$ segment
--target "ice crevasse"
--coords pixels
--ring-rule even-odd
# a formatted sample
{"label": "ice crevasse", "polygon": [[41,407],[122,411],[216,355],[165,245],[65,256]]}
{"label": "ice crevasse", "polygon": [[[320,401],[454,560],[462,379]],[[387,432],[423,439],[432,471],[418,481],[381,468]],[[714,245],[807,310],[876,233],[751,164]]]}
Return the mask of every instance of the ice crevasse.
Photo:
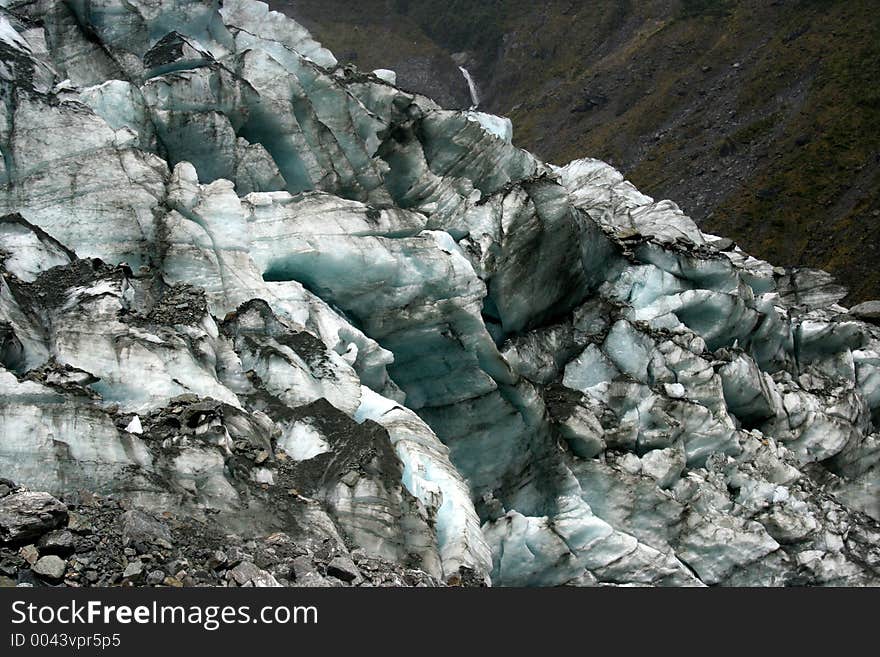
{"label": "ice crevasse", "polygon": [[880,330],[838,304],[847,293],[822,271],[774,268],[724,239],[703,233],[673,202],[647,198],[607,164],[589,158],[554,167],[513,145],[509,121],[481,113],[452,111],[392,85],[393,75],[343,66],[300,25],[253,0],[45,0],[1,2],[0,36],[0,473],[37,490],[102,490],[154,509],[174,507],[242,533],[284,531],[369,552],[453,581],[516,585],[693,585],[878,584]]}

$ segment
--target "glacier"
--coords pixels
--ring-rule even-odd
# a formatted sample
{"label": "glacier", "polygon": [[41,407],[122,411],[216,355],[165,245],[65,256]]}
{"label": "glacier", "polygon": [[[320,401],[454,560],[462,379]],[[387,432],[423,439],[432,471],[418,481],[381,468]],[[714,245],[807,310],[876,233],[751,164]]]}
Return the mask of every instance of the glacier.
{"label": "glacier", "polygon": [[706,234],[674,203],[646,197],[610,165],[590,158],[553,166],[514,146],[510,121],[479,112],[445,110],[430,99],[395,87],[392,71],[363,72],[339,62],[299,24],[253,0],[2,0],[0,14],[0,338],[0,475],[54,495],[90,489],[151,510],[173,509],[251,536],[281,531],[404,564],[451,583],[474,581],[500,586],[607,585],[880,585],[880,330],[869,315],[839,305],[847,293],[822,271],[771,266],[718,236]]}

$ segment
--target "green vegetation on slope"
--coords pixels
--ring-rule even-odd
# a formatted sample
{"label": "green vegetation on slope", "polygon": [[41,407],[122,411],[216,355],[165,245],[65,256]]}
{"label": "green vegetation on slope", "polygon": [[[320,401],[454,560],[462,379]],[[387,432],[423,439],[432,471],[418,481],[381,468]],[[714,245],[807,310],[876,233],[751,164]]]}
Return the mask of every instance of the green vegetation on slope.
{"label": "green vegetation on slope", "polygon": [[500,19],[504,12],[505,0],[482,0],[478,3],[471,0],[450,0],[440,3],[428,3],[417,0],[395,0],[395,7],[401,15],[407,16],[419,24],[429,37],[453,51],[469,50],[473,51],[492,52],[500,45],[503,37],[503,31]]}

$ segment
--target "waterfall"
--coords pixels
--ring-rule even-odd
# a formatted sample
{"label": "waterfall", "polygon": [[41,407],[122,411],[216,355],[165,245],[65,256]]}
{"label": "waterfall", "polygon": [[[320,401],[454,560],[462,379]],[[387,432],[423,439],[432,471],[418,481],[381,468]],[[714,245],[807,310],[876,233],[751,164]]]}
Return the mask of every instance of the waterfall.
{"label": "waterfall", "polygon": [[479,98],[477,88],[475,83],[469,72],[466,68],[460,66],[459,69],[467,82],[470,93],[472,104],[471,109],[476,109],[479,104]]}

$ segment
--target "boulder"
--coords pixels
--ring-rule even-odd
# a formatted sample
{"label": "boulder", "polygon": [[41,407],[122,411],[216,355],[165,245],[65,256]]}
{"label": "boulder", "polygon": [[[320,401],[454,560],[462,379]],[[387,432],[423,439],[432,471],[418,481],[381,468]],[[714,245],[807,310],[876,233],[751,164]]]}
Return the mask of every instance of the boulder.
{"label": "boulder", "polygon": [[40,558],[32,568],[33,572],[40,577],[53,582],[61,580],[64,576],[67,565],[65,561],[56,555],[50,555]]}
{"label": "boulder", "polygon": [[54,554],[64,556],[71,554],[74,550],[74,536],[68,529],[61,529],[59,530],[54,530],[42,536],[37,544],[41,554]]}
{"label": "boulder", "polygon": [[133,543],[148,544],[155,544],[161,542],[168,544],[172,543],[172,535],[166,524],[143,511],[138,509],[134,509],[124,513],[121,519],[123,540],[124,545],[129,545]]}
{"label": "boulder", "polygon": [[870,300],[849,308],[849,314],[858,319],[876,324],[880,323],[880,300]]}
{"label": "boulder", "polygon": [[67,521],[68,513],[66,505],[48,493],[24,491],[7,495],[0,499],[0,543],[20,543],[38,538],[43,534],[59,527]]}

